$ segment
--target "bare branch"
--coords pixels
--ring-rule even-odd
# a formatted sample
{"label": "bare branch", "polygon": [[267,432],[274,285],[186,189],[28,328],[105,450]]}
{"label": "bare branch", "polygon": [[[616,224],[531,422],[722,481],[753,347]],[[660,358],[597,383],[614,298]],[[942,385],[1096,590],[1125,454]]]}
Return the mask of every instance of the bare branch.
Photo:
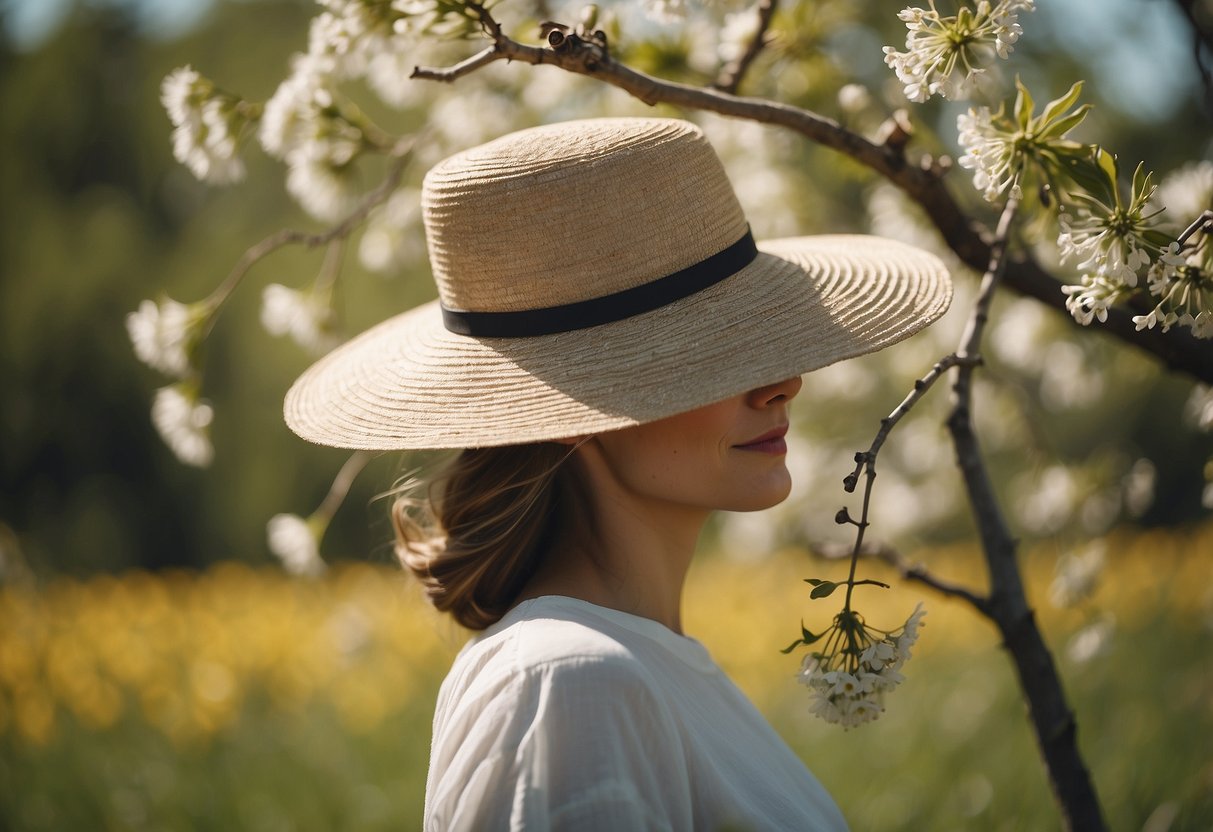
{"label": "bare branch", "polygon": [[431,68],[415,67],[410,75],[411,79],[428,80],[450,83],[487,65],[500,59],[496,46],[489,46],[472,56],[448,68]]}
{"label": "bare branch", "polygon": [[756,10],[758,15],[758,23],[757,28],[746,49],[741,55],[723,67],[713,87],[731,94],[736,92],[745,74],[767,43],[767,33],[777,5],[777,0],[759,0]]}
{"label": "bare branch", "polygon": [[[983,612],[996,626],[1015,665],[1037,739],[1067,829],[1100,831],[1106,828],[1098,798],[1076,742],[1076,722],[1066,700],[1058,673],[1029,607],[1016,557],[1017,542],[1010,533],[1001,511],[981,455],[971,416],[972,375],[977,362],[958,365],[953,390],[953,410],[947,421],[979,533],[989,576],[990,589]],[[979,294],[957,352],[961,357],[977,357],[992,299],[1006,267],[1006,245],[1019,200],[1011,198],[1002,213]]]}
{"label": "bare branch", "polygon": [[240,283],[252,266],[278,249],[291,244],[299,244],[309,248],[315,248],[349,236],[366,218],[370,211],[388,198],[400,183],[405,165],[417,138],[409,137],[398,142],[390,154],[395,160],[383,181],[374,189],[366,194],[346,218],[336,225],[322,232],[308,232],[290,229],[282,229],[259,241],[244,252],[225,279],[204,302],[215,308],[221,306]]}
{"label": "bare branch", "polygon": [[979,357],[979,349],[995,291],[1002,277],[1006,262],[1005,249],[1008,234],[1019,203],[1017,199],[1011,197],[1004,208],[995,240],[991,248],[991,259],[958,349],[958,355],[972,360],[959,366],[953,386],[953,409],[947,423],[957,452],[957,460],[963,473],[984,549],[991,567],[991,596],[997,596],[1001,592],[1022,595],[1022,584],[1014,554],[1017,544],[1007,528],[979,451],[971,422],[972,374]]}
{"label": "bare branch", "polygon": [[[860,551],[858,556],[883,562],[893,568],[905,580],[923,584],[944,595],[965,601],[982,614],[988,616],[988,599],[967,587],[939,578],[932,574],[924,564],[912,562],[894,548],[884,543],[866,543]],[[852,557],[852,545],[828,541],[810,544],[810,550],[822,558],[839,560]]]}

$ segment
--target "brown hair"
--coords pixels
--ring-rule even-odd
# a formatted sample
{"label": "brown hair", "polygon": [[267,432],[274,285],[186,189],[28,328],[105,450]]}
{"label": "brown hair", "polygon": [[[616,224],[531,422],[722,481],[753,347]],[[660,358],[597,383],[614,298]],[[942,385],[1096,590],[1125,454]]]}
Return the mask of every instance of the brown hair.
{"label": "brown hair", "polygon": [[535,574],[556,536],[579,513],[583,488],[571,465],[565,465],[574,448],[556,443],[465,449],[431,482],[424,500],[410,495],[407,484],[398,495],[391,510],[396,536],[396,553],[403,566],[417,577],[435,608],[450,613],[462,626],[479,631],[498,621],[509,609],[528,580]]}

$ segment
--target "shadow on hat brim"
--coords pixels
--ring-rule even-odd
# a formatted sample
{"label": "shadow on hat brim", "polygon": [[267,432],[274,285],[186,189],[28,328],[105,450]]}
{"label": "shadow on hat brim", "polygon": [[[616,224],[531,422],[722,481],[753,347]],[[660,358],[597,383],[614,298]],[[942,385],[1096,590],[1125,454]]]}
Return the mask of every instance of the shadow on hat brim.
{"label": "shadow on hat brim", "polygon": [[664,307],[617,322],[571,332],[528,338],[475,338],[447,332],[436,300],[383,322],[324,356],[298,379],[285,396],[287,426],[309,442],[352,449],[439,449],[519,444],[593,434],[662,419],[892,345],[918,332],[943,314],[951,301],[951,284],[945,266],[933,255],[895,241],[863,235],[825,235],[767,241],[753,263],[720,283]]}

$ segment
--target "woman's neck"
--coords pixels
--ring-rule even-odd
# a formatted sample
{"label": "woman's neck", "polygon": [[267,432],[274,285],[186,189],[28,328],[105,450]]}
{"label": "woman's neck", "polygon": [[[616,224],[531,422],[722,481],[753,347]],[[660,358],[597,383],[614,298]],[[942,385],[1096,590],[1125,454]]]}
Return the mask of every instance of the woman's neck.
{"label": "woman's neck", "polygon": [[710,513],[705,510],[640,499],[622,487],[611,477],[595,474],[592,466],[585,510],[590,515],[587,522],[574,523],[557,536],[537,574],[527,584],[518,600],[546,595],[565,595],[658,621],[675,632],[681,633],[681,600],[683,587],[700,533]]}

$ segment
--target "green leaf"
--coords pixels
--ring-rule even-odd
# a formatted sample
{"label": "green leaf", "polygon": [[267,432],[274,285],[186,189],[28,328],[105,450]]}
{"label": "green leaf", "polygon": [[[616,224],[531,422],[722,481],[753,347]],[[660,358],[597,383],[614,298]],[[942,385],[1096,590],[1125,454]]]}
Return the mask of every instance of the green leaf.
{"label": "green leaf", "polygon": [[[1082,91],[1083,81],[1079,80],[1062,96],[1048,103],[1037,122],[1039,126],[1046,127],[1052,120],[1057,118],[1076,103]],[[1084,116],[1086,110],[1090,109],[1090,105],[1084,105],[1083,110]]]}
{"label": "green leaf", "polygon": [[1153,176],[1152,172],[1146,171],[1144,161],[1139,163],[1134,173],[1132,183],[1132,197],[1137,198],[1138,196],[1149,192],[1151,180]]}
{"label": "green leaf", "polygon": [[1161,250],[1165,251],[1171,243],[1176,242],[1176,237],[1172,235],[1157,229],[1147,229],[1140,233],[1147,242]]}
{"label": "green leaf", "polygon": [[1110,183],[1112,193],[1116,192],[1116,184],[1118,180],[1119,173],[1117,160],[1115,155],[1105,150],[1101,147],[1095,145],[1094,155],[1096,163],[1105,174],[1107,182]]}
{"label": "green leaf", "polygon": [[824,636],[826,631],[820,634],[814,634],[805,627],[802,622],[802,643],[807,646],[812,644],[819,640]]}
{"label": "green leaf", "polygon": [[814,589],[811,591],[810,596],[813,599],[825,598],[832,594],[839,585],[838,583],[827,581],[821,581],[816,584]]}
{"label": "green leaf", "polygon": [[[1106,152],[1097,146],[1091,145],[1089,153],[1081,156],[1076,155],[1066,160],[1065,174],[1087,194],[1072,194],[1075,199],[1111,206],[1115,203],[1116,182],[1115,177],[1115,163]],[[1101,156],[1108,157],[1108,164],[1101,163]]]}
{"label": "green leaf", "polygon": [[802,636],[780,652],[787,654],[801,645],[809,646],[822,638],[828,630],[820,634],[814,634],[804,626],[803,621],[801,625],[802,631]]}
{"label": "green leaf", "polygon": [[1031,94],[1017,76],[1016,85],[1018,91],[1014,107],[1015,118],[1021,130],[1027,131],[1031,125],[1034,103]]}
{"label": "green leaf", "polygon": [[808,578],[803,581],[810,584],[815,587],[819,585],[828,582],[823,580],[814,578]]}
{"label": "green leaf", "polygon": [[1070,131],[1083,121],[1091,109],[1091,105],[1085,104],[1073,113],[1047,126],[1037,135],[1040,140],[1050,139],[1061,139]]}

